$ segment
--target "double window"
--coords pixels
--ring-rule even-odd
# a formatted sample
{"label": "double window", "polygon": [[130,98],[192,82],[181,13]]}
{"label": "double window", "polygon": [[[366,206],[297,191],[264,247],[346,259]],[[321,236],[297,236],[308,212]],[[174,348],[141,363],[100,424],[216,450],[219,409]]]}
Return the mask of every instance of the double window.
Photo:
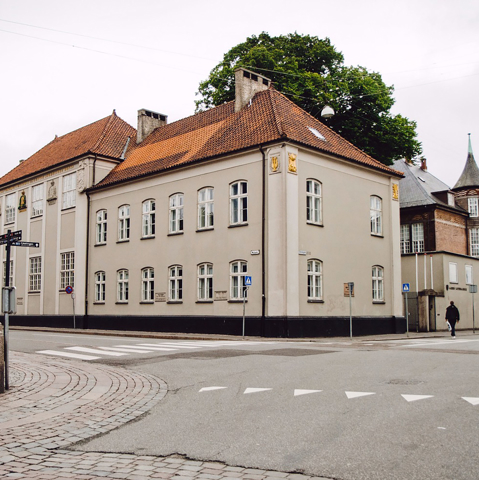
{"label": "double window", "polygon": [[233,225],[243,224],[247,223],[248,219],[248,185],[246,181],[238,181],[230,185],[230,224]]}
{"label": "double window", "polygon": [[479,200],[476,196],[472,198],[468,198],[468,211],[470,216],[473,217],[478,217],[479,215]]}
{"label": "double window", "polygon": [[213,228],[214,224],[214,189],[211,187],[207,187],[198,191],[198,229],[204,229]]}
{"label": "double window", "polygon": [[184,196],[182,193],[178,193],[171,196],[169,200],[169,233],[179,233],[183,232],[183,214]]}
{"label": "double window", "polygon": [[209,263],[203,263],[198,266],[198,301],[208,301],[213,299],[213,265]]}
{"label": "double window", "polygon": [[60,288],[63,290],[68,286],[74,287],[74,252],[66,252],[61,254],[61,259],[60,282]]}
{"label": "double window", "polygon": [[471,228],[470,231],[470,255],[475,257],[479,257],[479,228]]}
{"label": "double window", "polygon": [[307,267],[308,280],[307,289],[307,295],[309,300],[323,300],[322,285],[322,262],[316,259],[308,260]]}
{"label": "double window", "polygon": [[[406,225],[401,225],[401,254],[414,253],[419,253],[424,252],[425,248],[424,237],[424,227],[422,223],[416,223],[418,224]],[[411,236],[412,238],[412,245],[411,242]]]}
{"label": "double window", "polygon": [[143,202],[142,207],[142,238],[153,237],[155,234],[155,210],[156,206],[155,204],[155,200],[150,199]]}
{"label": "double window", "polygon": [[104,271],[100,271],[95,273],[95,302],[100,303],[104,303],[106,298],[106,275]]}
{"label": "double window", "polygon": [[99,210],[96,215],[96,244],[105,244],[107,240],[107,210]]}
{"label": "double window", "polygon": [[122,269],[117,272],[117,303],[128,303],[129,295],[129,271],[126,269]]}
{"label": "double window", "polygon": [[384,301],[384,271],[383,267],[379,266],[372,266],[372,297],[373,301],[380,301],[380,302]]}
{"label": "double window", "polygon": [[5,196],[5,224],[15,222],[16,204],[16,195],[17,194],[13,193]]}
{"label": "double window", "polygon": [[32,187],[32,217],[39,216],[43,214],[43,203],[44,189],[44,185],[37,185]]}
{"label": "double window", "polygon": [[370,196],[370,230],[372,235],[376,235],[381,236],[382,234],[382,199],[377,196]]}
{"label": "double window", "polygon": [[169,301],[174,302],[178,302],[182,301],[183,296],[182,281],[183,283],[182,273],[183,269],[181,265],[176,265],[169,267]]}
{"label": "double window", "polygon": [[64,176],[62,184],[63,186],[62,199],[62,208],[65,209],[73,207],[76,205],[76,172],[72,173]]}
{"label": "double window", "polygon": [[306,214],[308,223],[318,224],[322,224],[322,192],[321,183],[315,180],[307,180],[306,185],[306,190],[307,194],[306,198],[307,202],[307,207]]}
{"label": "double window", "polygon": [[30,257],[29,274],[29,292],[41,291],[41,284],[42,262],[41,257]]}
{"label": "double window", "polygon": [[141,273],[142,281],[142,302],[154,302],[154,269],[150,267],[146,268],[142,269]]}
{"label": "double window", "polygon": [[245,277],[248,271],[247,265],[246,261],[239,260],[230,263],[230,300],[240,300],[246,297]]}
{"label": "double window", "polygon": [[130,205],[124,205],[118,208],[118,241],[124,241],[129,240],[130,236]]}

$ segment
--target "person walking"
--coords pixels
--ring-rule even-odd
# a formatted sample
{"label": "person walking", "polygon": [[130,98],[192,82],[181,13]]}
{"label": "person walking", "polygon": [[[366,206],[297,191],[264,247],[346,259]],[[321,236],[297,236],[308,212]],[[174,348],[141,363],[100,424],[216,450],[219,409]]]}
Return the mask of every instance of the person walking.
{"label": "person walking", "polygon": [[454,305],[454,301],[450,301],[450,305],[447,307],[445,316],[446,320],[451,326],[451,334],[452,338],[455,338],[455,330],[456,322],[459,322],[460,318],[460,316],[458,308]]}

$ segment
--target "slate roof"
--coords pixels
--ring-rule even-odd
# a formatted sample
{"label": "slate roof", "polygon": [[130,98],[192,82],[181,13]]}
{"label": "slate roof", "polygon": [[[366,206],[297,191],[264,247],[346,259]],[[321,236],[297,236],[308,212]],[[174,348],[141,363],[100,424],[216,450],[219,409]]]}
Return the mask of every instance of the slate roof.
{"label": "slate roof", "polygon": [[[233,101],[173,123],[157,128],[118,165],[94,188],[107,186],[162,172],[169,169],[267,144],[278,141],[289,141],[312,148],[391,175],[401,177],[400,173],[374,159],[357,148],[310,115],[273,88],[255,94],[250,104],[235,114]],[[315,129],[323,139],[319,138],[309,128]]]}
{"label": "slate roof", "polygon": [[403,159],[393,162],[393,167],[404,174],[404,178],[400,180],[399,184],[400,196],[400,208],[431,205],[439,205],[465,212],[461,207],[452,206],[438,198],[434,192],[440,192],[451,191],[450,187],[437,178],[426,170],[422,170],[419,166],[409,164]]}
{"label": "slate roof", "polygon": [[453,188],[453,190],[457,190],[462,189],[473,187],[479,187],[479,170],[474,158],[471,143],[470,137],[469,135],[468,150],[468,154],[465,167],[460,177]]}
{"label": "slate roof", "polygon": [[132,137],[130,144],[134,146],[136,137],[136,130],[116,115],[115,110],[111,115],[60,137],[57,137],[51,142],[3,176],[0,180],[0,186],[13,182],[59,165],[67,161],[89,153],[107,157],[119,159],[125,147],[128,137]]}

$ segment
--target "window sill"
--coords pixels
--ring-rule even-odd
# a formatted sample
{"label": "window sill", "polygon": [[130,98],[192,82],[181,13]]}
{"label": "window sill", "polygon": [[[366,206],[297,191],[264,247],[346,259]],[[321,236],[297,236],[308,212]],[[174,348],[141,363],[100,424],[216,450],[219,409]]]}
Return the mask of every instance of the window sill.
{"label": "window sill", "polygon": [[12,225],[16,222],[15,221],[14,219],[13,221],[5,222],[4,226],[5,224],[5,226],[8,225]]}
{"label": "window sill", "polygon": [[324,227],[323,223],[318,223],[307,221],[307,225],[309,225],[317,227]]}
{"label": "window sill", "polygon": [[123,301],[123,302],[118,301],[114,303],[117,305],[128,305],[128,302],[127,301]]}
{"label": "window sill", "polygon": [[66,207],[61,209],[62,212],[75,209],[77,207],[75,206],[69,206],[71,207]]}
{"label": "window sill", "polygon": [[308,298],[307,303],[324,303],[324,300],[318,299],[309,299]]}
{"label": "window sill", "polygon": [[41,214],[35,215],[30,217],[32,221],[33,220],[41,219],[43,215],[43,213]]}
{"label": "window sill", "polygon": [[168,236],[173,236],[182,235],[185,233],[182,231],[178,232],[172,232],[168,233],[167,237]]}
{"label": "window sill", "polygon": [[[227,303],[241,303],[241,304],[243,303],[243,299],[231,299],[227,301],[229,302]],[[248,303],[248,302],[247,298],[244,302],[247,303]]]}
{"label": "window sill", "polygon": [[246,223],[242,223],[234,224],[229,225],[228,228],[235,228],[248,226],[248,225],[247,221]]}
{"label": "window sill", "polygon": [[94,300],[93,305],[104,305],[107,303],[103,301],[95,301]]}
{"label": "window sill", "polygon": [[108,244],[105,242],[103,243],[97,243],[93,246],[96,247],[106,246]]}
{"label": "window sill", "polygon": [[181,304],[184,302],[181,300],[177,301],[168,301],[165,303],[170,304]]}
{"label": "window sill", "polygon": [[381,234],[379,234],[371,233],[371,237],[382,238],[383,238],[385,237]]}
{"label": "window sill", "polygon": [[197,233],[203,232],[206,231],[210,231],[214,230],[214,227],[204,227],[206,228],[197,229],[196,232]]}
{"label": "window sill", "polygon": [[40,295],[41,291],[40,293],[40,290],[35,290],[37,291],[28,291],[28,295]]}
{"label": "window sill", "polygon": [[126,240],[118,240],[116,243],[118,244],[123,243],[127,243],[131,240],[128,239],[124,239]]}
{"label": "window sill", "polygon": [[140,301],[139,304],[142,305],[150,305],[154,304],[154,301],[152,300],[150,301]]}
{"label": "window sill", "polygon": [[141,237],[141,240],[150,240],[155,238],[155,235],[151,235],[153,236],[145,236]]}
{"label": "window sill", "polygon": [[373,304],[382,305],[387,303],[384,301],[374,301],[372,302]]}
{"label": "window sill", "polygon": [[198,300],[194,303],[201,304],[211,304],[215,302],[211,299],[212,300]]}

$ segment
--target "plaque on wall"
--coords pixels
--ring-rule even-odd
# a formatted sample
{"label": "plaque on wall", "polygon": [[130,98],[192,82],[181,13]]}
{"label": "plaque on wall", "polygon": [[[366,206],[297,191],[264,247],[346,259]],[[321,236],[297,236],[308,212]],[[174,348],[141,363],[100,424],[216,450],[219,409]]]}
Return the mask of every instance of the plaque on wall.
{"label": "plaque on wall", "polygon": [[166,292],[155,292],[155,302],[166,302]]}
{"label": "plaque on wall", "polygon": [[226,301],[227,299],[227,291],[215,291],[214,294],[214,300],[217,301]]}

